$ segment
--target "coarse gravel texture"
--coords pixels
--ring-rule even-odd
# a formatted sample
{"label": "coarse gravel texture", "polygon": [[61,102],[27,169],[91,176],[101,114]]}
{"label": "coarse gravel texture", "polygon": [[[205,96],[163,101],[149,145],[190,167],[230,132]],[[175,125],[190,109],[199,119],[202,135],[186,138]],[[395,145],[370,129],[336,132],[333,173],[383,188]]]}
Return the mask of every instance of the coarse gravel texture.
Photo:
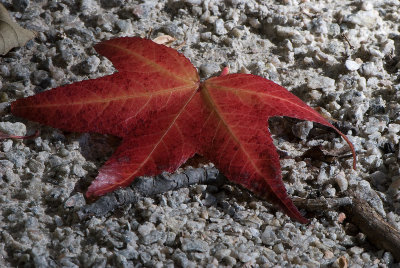
{"label": "coarse gravel texture", "polygon": [[[34,40],[0,58],[0,131],[18,135],[30,134],[40,129],[40,136],[31,140],[2,140],[0,147],[0,267],[193,267],[202,266],[271,267],[275,265],[297,267],[341,267],[347,262],[350,267],[398,267],[391,253],[378,249],[367,241],[365,235],[343,217],[340,209],[306,215],[313,218],[309,225],[298,224],[249,192],[234,185],[220,187],[200,185],[166,193],[153,198],[145,198],[108,216],[78,222],[73,213],[86,204],[83,192],[119,142],[111,137],[65,132],[12,116],[9,111],[9,102],[55,87],[84,79],[100,77],[115,71],[109,61],[95,52],[92,45],[100,41],[120,36],[146,36],[152,28],[151,39],[165,33],[177,38],[176,46],[186,41],[180,50],[198,68],[203,79],[218,74],[223,66],[229,65],[231,72],[250,72],[277,82],[328,117],[338,120],[337,125],[352,140],[358,155],[357,170],[352,170],[348,148],[343,140],[332,132],[309,123],[278,118],[270,121],[274,140],[282,156],[282,171],[289,194],[305,198],[346,196],[347,189],[358,189],[364,197],[387,221],[400,228],[400,168],[399,164],[400,100],[400,2],[395,0],[353,1],[346,0],[304,1],[204,0],[137,1],[131,0],[0,0],[19,24],[39,33]],[[329,162],[301,157],[306,150],[318,144],[327,152],[340,155]]]}

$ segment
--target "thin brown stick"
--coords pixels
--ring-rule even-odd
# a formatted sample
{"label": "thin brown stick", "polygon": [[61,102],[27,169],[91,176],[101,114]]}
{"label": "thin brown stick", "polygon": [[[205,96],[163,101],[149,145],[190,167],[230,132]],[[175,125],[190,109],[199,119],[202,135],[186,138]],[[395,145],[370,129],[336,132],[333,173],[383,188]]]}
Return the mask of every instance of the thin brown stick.
{"label": "thin brown stick", "polygon": [[365,234],[370,242],[376,246],[384,249],[391,252],[396,260],[400,262],[400,234],[399,230],[387,222],[383,218],[383,217],[354,191],[349,191],[350,197],[351,195],[353,201],[351,205],[347,207],[347,213],[350,217],[352,222]]}

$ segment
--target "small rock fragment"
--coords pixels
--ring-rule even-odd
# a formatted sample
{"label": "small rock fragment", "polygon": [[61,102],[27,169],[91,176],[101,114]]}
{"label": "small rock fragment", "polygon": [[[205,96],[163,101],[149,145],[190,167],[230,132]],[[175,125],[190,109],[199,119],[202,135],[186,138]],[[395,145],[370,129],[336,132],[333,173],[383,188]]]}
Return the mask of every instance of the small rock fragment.
{"label": "small rock fragment", "polygon": [[347,268],[348,266],[348,261],[346,257],[344,256],[342,256],[338,258],[335,262],[336,265],[340,268]]}
{"label": "small rock fragment", "polygon": [[86,203],[85,199],[82,193],[78,193],[67,199],[67,200],[64,204],[65,207],[70,208],[75,208],[77,209],[82,207],[87,204]]}
{"label": "small rock fragment", "polygon": [[221,19],[217,19],[214,24],[214,30],[217,35],[224,35],[228,32],[227,31],[224,26],[224,21]]}
{"label": "small rock fragment", "polygon": [[351,23],[357,25],[361,27],[365,27],[370,28],[374,27],[382,22],[382,20],[379,15],[379,12],[375,10],[369,10],[363,11],[363,10],[353,14],[351,14],[345,17],[343,21]]}
{"label": "small rock fragment", "polygon": [[102,7],[107,8],[111,8],[121,6],[123,5],[123,0],[101,0],[100,2]]}
{"label": "small rock fragment", "polygon": [[182,250],[188,252],[207,252],[209,249],[208,243],[207,243],[204,241],[197,239],[187,238],[183,238],[181,242],[182,244]]}
{"label": "small rock fragment", "polygon": [[334,257],[334,255],[330,250],[326,250],[324,253],[324,258],[326,259],[330,259]]}
{"label": "small rock fragment", "polygon": [[372,76],[376,76],[378,72],[378,70],[374,62],[367,62],[361,65],[361,71],[363,75],[368,77]]}
{"label": "small rock fragment", "polygon": [[275,228],[271,226],[266,226],[266,227],[261,235],[261,239],[263,244],[269,246],[271,246],[275,244],[278,238],[277,237],[275,233]]}
{"label": "small rock fragment", "polygon": [[100,63],[100,59],[97,57],[98,56],[92,55],[81,63],[81,69],[83,73],[89,74],[94,73],[97,69]]}
{"label": "small rock fragment", "polygon": [[26,134],[26,126],[22,123],[18,122],[14,123],[8,122],[0,122],[0,131],[6,134],[20,136],[25,136]]}
{"label": "small rock fragment", "polygon": [[343,171],[339,172],[337,176],[336,175],[335,180],[339,187],[341,192],[343,192],[347,190],[348,186],[348,182]]}
{"label": "small rock fragment", "polygon": [[340,214],[339,212],[337,219],[338,223],[343,223],[346,218],[346,214],[342,212]]}
{"label": "small rock fragment", "polygon": [[219,65],[215,63],[203,63],[200,67],[200,71],[204,77],[209,77],[221,71],[221,69]]}
{"label": "small rock fragment", "polygon": [[29,6],[29,0],[13,0],[12,3],[12,5],[13,9],[17,11],[23,13],[21,12],[25,12],[25,11]]}
{"label": "small rock fragment", "polygon": [[333,88],[335,85],[335,80],[328,77],[312,77],[314,78],[310,78],[307,84],[308,87],[312,89],[318,89],[329,88]]}
{"label": "small rock fragment", "polygon": [[356,62],[357,61],[350,60],[346,60],[345,64],[346,68],[350,71],[355,71],[359,69],[361,65]]}
{"label": "small rock fragment", "polygon": [[292,131],[295,136],[303,140],[306,139],[310,131],[313,127],[313,122],[309,121],[304,121],[296,124],[292,127]]}

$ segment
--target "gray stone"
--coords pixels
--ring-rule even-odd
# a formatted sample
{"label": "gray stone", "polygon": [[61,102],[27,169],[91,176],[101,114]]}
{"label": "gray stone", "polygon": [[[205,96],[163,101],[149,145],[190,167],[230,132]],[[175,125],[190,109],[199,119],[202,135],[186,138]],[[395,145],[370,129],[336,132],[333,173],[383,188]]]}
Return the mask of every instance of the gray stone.
{"label": "gray stone", "polygon": [[307,86],[312,89],[316,89],[333,88],[335,85],[335,80],[332,79],[328,77],[310,77],[308,81]]}
{"label": "gray stone", "polygon": [[357,13],[348,15],[344,17],[343,22],[347,22],[363,27],[371,28],[376,27],[376,25],[381,23],[383,21],[382,20],[379,15],[379,12],[375,10],[368,10],[366,11],[358,11]]}
{"label": "gray stone", "polygon": [[285,250],[282,243],[277,243],[279,244],[275,244],[273,247],[273,251],[278,254],[280,254],[284,253]]}
{"label": "gray stone", "polygon": [[222,260],[222,262],[228,266],[228,267],[232,267],[236,265],[237,262],[236,259],[230,256],[225,256]]}
{"label": "gray stone", "polygon": [[50,267],[49,265],[49,261],[47,257],[43,255],[37,255],[35,254],[33,258],[33,263],[34,267],[39,267],[43,268]]}
{"label": "gray stone", "polygon": [[327,34],[328,32],[328,28],[327,24],[324,20],[324,19],[320,17],[312,20],[312,24],[311,27],[313,31],[319,34]]}
{"label": "gray stone", "polygon": [[83,12],[85,14],[89,14],[93,13],[97,11],[99,7],[98,6],[97,1],[93,0],[81,0],[80,5],[81,12]]}
{"label": "gray stone", "polygon": [[115,260],[117,267],[122,268],[128,268],[129,266],[127,259],[125,258],[126,257],[120,254],[116,254],[115,256]]}
{"label": "gray stone", "polygon": [[186,252],[207,252],[209,249],[208,243],[207,243],[204,241],[198,239],[188,238],[184,238],[181,240],[182,246],[182,250]]}
{"label": "gray stone", "polygon": [[142,263],[145,264],[151,261],[151,255],[147,252],[142,251],[142,252],[139,253],[139,257]]}
{"label": "gray stone", "polygon": [[227,30],[225,29],[224,22],[222,19],[217,19],[214,23],[214,30],[215,34],[219,35],[223,35],[227,34]]}
{"label": "gray stone", "polygon": [[123,4],[123,0],[100,0],[101,6],[105,8],[112,8],[116,7],[124,5]]}
{"label": "gray stone", "polygon": [[190,262],[187,257],[185,253],[184,253],[178,249],[178,250],[175,251],[172,257],[172,258],[175,262],[175,263],[181,267],[187,267],[189,266]]}
{"label": "gray stone", "polygon": [[376,76],[378,74],[378,70],[374,62],[367,62],[363,64],[362,63],[360,71],[363,75],[368,77],[372,76]]}
{"label": "gray stone", "polygon": [[155,229],[154,224],[149,222],[148,222],[144,224],[139,226],[138,229],[138,231],[139,235],[143,237],[149,234],[150,234],[151,231]]}
{"label": "gray stone", "polygon": [[25,136],[26,134],[26,126],[22,123],[18,122],[14,123],[8,122],[0,122],[0,131],[7,134],[12,135],[21,136]]}
{"label": "gray stone", "polygon": [[28,0],[12,0],[12,5],[13,9],[19,12],[25,12],[25,11],[29,6],[30,1]]}
{"label": "gray stone", "polygon": [[163,24],[162,30],[167,34],[173,37],[178,37],[182,35],[184,35],[184,31],[183,33],[181,26],[180,28],[176,23],[168,23],[164,25]]}
{"label": "gray stone", "polygon": [[150,233],[142,237],[141,242],[142,240],[143,244],[148,245],[155,243],[161,240],[161,243],[164,243],[166,239],[166,234],[163,232],[158,231],[156,230],[152,230]]}
{"label": "gray stone", "polygon": [[11,150],[13,143],[13,141],[11,140],[5,140],[5,142],[4,140],[2,144],[3,150],[3,152],[7,152]]}
{"label": "gray stone", "polygon": [[374,171],[370,176],[371,182],[375,185],[381,185],[387,183],[389,178],[388,177],[384,172],[380,171]]}
{"label": "gray stone", "polygon": [[296,124],[292,127],[292,131],[295,136],[303,140],[306,139],[310,131],[313,127],[313,123],[310,121],[304,121]]}
{"label": "gray stone", "polygon": [[17,80],[21,80],[25,81],[29,80],[30,74],[31,73],[29,69],[24,66],[19,66],[13,65],[10,72],[12,77]]}
{"label": "gray stone", "polygon": [[221,72],[221,67],[216,63],[203,63],[202,65],[201,63],[200,69],[199,67],[201,73],[204,77],[208,78],[212,76],[217,74],[217,73]]}
{"label": "gray stone", "polygon": [[41,70],[36,70],[38,71],[34,71],[32,75],[32,84],[40,86],[46,79],[48,79],[49,75],[47,71]]}
{"label": "gray stone", "polygon": [[383,259],[385,263],[385,264],[389,266],[393,264],[394,260],[394,259],[393,255],[389,252],[385,252],[383,255]]}
{"label": "gray stone", "polygon": [[338,36],[340,33],[340,26],[338,24],[334,23],[332,23],[331,25],[330,23],[328,30],[328,34],[332,36]]}
{"label": "gray stone", "polygon": [[266,227],[261,235],[261,237],[262,243],[268,246],[271,246],[275,244],[278,239],[275,233],[276,232],[276,228],[271,226],[266,226]]}
{"label": "gray stone", "polygon": [[128,245],[127,244],[127,248],[122,250],[118,251],[119,254],[124,256],[127,260],[135,260],[137,259],[139,255],[138,253],[132,246]]}
{"label": "gray stone", "polygon": [[86,205],[86,201],[82,193],[78,193],[67,199],[67,200],[64,204],[65,207],[69,208],[73,208],[78,209]]}
{"label": "gray stone", "polygon": [[83,177],[86,176],[87,172],[85,169],[83,169],[81,165],[77,164],[75,164],[74,166],[73,164],[72,170],[73,174],[79,177]]}
{"label": "gray stone", "polygon": [[81,63],[81,68],[82,72],[87,73],[85,74],[90,74],[96,72],[98,67],[100,63],[100,59],[97,56],[93,55],[92,55]]}
{"label": "gray stone", "polygon": [[6,153],[6,155],[7,159],[12,162],[15,166],[15,167],[20,168],[24,166],[26,162],[26,153],[23,151],[10,151]]}
{"label": "gray stone", "polygon": [[43,172],[45,168],[45,167],[44,163],[41,162],[34,159],[30,159],[28,163],[28,166],[31,171],[35,173],[43,173]]}
{"label": "gray stone", "polygon": [[216,205],[217,201],[217,199],[213,194],[207,193],[206,192],[205,199],[202,201],[203,205],[207,206],[211,206]]}
{"label": "gray stone", "polygon": [[165,244],[167,246],[173,246],[175,244],[176,234],[177,233],[171,232],[167,232]]}
{"label": "gray stone", "polygon": [[211,39],[212,33],[210,32],[204,32],[200,34],[200,37],[202,41],[207,41]]}
{"label": "gray stone", "polygon": [[214,255],[218,260],[222,260],[224,257],[229,256],[230,256],[231,252],[231,249],[221,249],[217,251],[216,252]]}
{"label": "gray stone", "polygon": [[185,0],[186,3],[193,5],[201,5],[203,2],[203,0]]}
{"label": "gray stone", "polygon": [[119,28],[122,33],[132,33],[133,31],[132,22],[129,20],[117,20],[116,24],[118,28]]}
{"label": "gray stone", "polygon": [[72,261],[71,258],[65,257],[60,260],[59,259],[59,263],[62,267],[69,268],[79,268],[79,266]]}
{"label": "gray stone", "polygon": [[349,250],[351,254],[356,255],[360,255],[364,250],[364,249],[360,247],[354,246],[353,248],[352,246]]}

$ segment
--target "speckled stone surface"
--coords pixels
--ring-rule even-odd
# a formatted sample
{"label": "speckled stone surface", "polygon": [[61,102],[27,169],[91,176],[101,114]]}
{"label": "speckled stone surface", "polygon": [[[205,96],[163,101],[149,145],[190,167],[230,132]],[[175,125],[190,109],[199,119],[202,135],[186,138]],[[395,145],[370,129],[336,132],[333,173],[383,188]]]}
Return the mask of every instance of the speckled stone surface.
{"label": "speckled stone surface", "polygon": [[[306,215],[313,220],[308,226],[294,222],[267,203],[233,184],[220,187],[199,185],[140,200],[107,216],[78,221],[72,213],[85,205],[84,191],[100,167],[119,143],[115,138],[93,134],[67,133],[12,116],[8,109],[10,101],[72,82],[106,75],[115,71],[110,62],[95,52],[92,45],[100,41],[120,36],[146,36],[151,30],[151,39],[166,33],[178,39],[176,45],[185,43],[181,50],[199,70],[202,80],[216,74],[228,64],[232,72],[249,72],[272,80],[284,86],[327,117],[337,120],[337,126],[352,140],[358,155],[357,171],[351,169],[351,158],[342,156],[348,154],[345,142],[335,134],[313,124],[279,118],[271,120],[270,126],[276,145],[283,156],[281,162],[284,180],[290,195],[308,198],[323,197],[344,197],[348,189],[357,189],[369,203],[391,224],[400,228],[400,176],[399,153],[400,111],[400,35],[399,31],[400,3],[396,0],[356,1],[329,1],[285,0],[279,1],[209,0],[129,1],[115,0],[34,0],[0,0],[20,26],[39,32],[37,37],[22,48],[15,49],[0,58],[0,131],[20,135],[41,131],[40,137],[29,140],[2,140],[0,144],[0,267],[195,267],[242,266],[261,267],[285,266],[298,267],[340,267],[345,260],[350,267],[388,267],[396,264],[392,254],[369,244],[364,234],[340,215],[341,209]],[[320,146],[326,152],[338,155],[330,162],[301,157],[312,146]]]}

